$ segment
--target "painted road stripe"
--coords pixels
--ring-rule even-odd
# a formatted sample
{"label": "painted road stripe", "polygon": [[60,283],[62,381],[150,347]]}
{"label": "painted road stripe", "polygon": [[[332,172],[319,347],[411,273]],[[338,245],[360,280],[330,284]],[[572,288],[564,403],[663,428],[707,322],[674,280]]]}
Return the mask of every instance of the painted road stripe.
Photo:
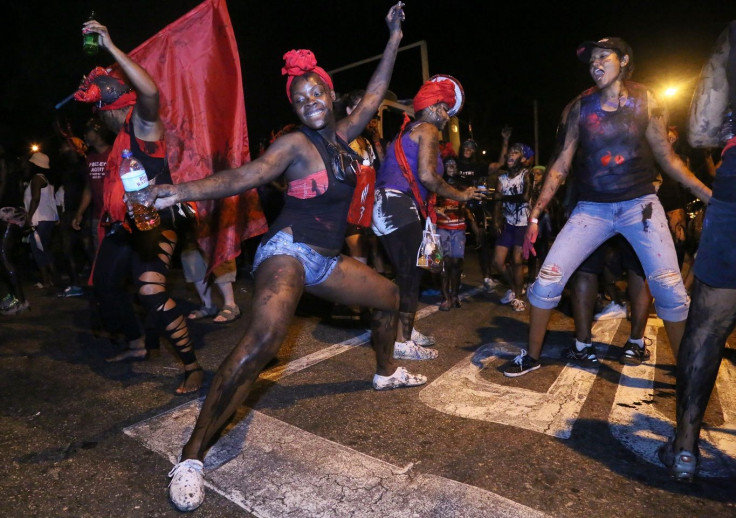
{"label": "painted road stripe", "polygon": [[[609,417],[609,425],[614,436],[627,448],[650,463],[660,466],[656,450],[673,435],[674,422],[656,409],[653,403],[654,397],[654,380],[657,352],[657,334],[662,325],[661,319],[648,319],[645,336],[652,337],[651,356],[647,362],[637,366],[624,366],[615,397]],[[699,476],[708,477],[736,477],[736,438],[733,433],[736,428],[736,398],[732,395],[736,380],[736,369],[731,362],[723,361],[721,365],[717,382],[718,394],[723,411],[725,422],[721,426],[702,430],[700,439],[701,461]]]}
{"label": "painted road stripe", "polygon": [[[517,355],[521,347],[519,343],[495,342],[483,345],[473,354],[465,358],[420,391],[420,400],[433,409],[449,414],[467,418],[492,422],[526,429],[567,440],[596,377],[600,365],[585,367],[570,362],[564,367],[555,381],[545,393],[517,387],[500,385],[484,379],[484,369],[497,368],[497,358],[509,360]],[[610,345],[620,325],[621,320],[605,320],[596,322],[592,329],[593,341]],[[565,348],[547,346],[542,356],[559,359]],[[604,351],[597,351],[606,357],[608,346]]]}
{"label": "painted road stripe", "polygon": [[[370,342],[370,331],[337,344],[331,345],[316,352],[294,360],[284,365],[278,366],[261,373],[258,379],[273,381],[277,381],[282,378],[313,366],[321,362],[343,353],[355,347],[362,346]],[[433,304],[420,309],[416,314],[415,321],[422,319],[431,315],[438,311],[438,305]],[[460,299],[464,300],[473,296],[481,292],[481,288],[474,288],[460,294]]]}
{"label": "painted road stripe", "polygon": [[[506,517],[511,518],[542,517],[546,515],[488,491],[442,477],[414,471],[413,464],[403,467],[390,464],[310,433],[251,409],[245,418],[235,426],[213,446],[205,461],[206,485],[257,517],[267,518],[289,516],[352,517],[378,517],[453,516],[468,518]],[[197,400],[125,429],[125,433],[175,463],[182,445],[191,434],[202,400]]]}

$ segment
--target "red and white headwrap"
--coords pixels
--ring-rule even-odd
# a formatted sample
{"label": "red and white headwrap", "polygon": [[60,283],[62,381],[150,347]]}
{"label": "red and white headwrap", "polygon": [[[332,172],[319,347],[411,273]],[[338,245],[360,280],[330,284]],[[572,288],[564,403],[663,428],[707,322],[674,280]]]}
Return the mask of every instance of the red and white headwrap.
{"label": "red and white headwrap", "polygon": [[285,60],[285,64],[282,68],[282,75],[287,75],[286,91],[288,99],[291,103],[291,96],[290,87],[295,77],[298,77],[310,72],[317,74],[326,84],[330,90],[334,90],[333,84],[332,80],[325,70],[317,65],[317,61],[312,51],[304,48],[299,50],[291,50],[283,55],[283,59]]}
{"label": "red and white headwrap", "polygon": [[420,111],[425,108],[441,102],[448,105],[448,115],[453,116],[459,112],[463,105],[464,101],[464,91],[458,80],[448,75],[435,75],[423,84],[413,99],[413,106],[415,113]]}
{"label": "red and white headwrap", "polygon": [[129,87],[116,73],[116,71],[107,69],[100,67],[95,67],[83,80],[78,90],[74,95],[74,99],[81,102],[96,103],[95,108],[103,111],[119,109],[134,105],[137,98],[136,92]]}

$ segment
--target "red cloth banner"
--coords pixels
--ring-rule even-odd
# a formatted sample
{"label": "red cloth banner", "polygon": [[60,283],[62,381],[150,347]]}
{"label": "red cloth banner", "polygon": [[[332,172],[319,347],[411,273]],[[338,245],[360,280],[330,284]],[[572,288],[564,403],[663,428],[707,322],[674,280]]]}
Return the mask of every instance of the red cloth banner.
{"label": "red cloth banner", "polygon": [[[224,0],[207,0],[131,51],[129,56],[146,69],[156,81],[160,91],[160,113],[166,129],[167,156],[173,180],[177,183],[204,178],[220,170],[238,167],[250,159],[240,61],[230,17]],[[267,232],[267,225],[256,189],[252,189],[239,195],[215,201],[197,201],[198,243],[209,259],[209,269],[238,256],[241,241]]]}

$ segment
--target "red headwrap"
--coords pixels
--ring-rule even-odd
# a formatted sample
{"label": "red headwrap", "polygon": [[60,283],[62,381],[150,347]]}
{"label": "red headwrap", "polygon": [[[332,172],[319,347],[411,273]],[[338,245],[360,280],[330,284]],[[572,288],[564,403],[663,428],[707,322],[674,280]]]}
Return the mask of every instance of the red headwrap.
{"label": "red headwrap", "polygon": [[413,106],[415,113],[420,111],[425,108],[441,102],[447,104],[449,108],[453,107],[456,101],[454,84],[450,81],[445,80],[436,82],[428,80],[421,87],[413,100]]}
{"label": "red headwrap", "polygon": [[78,90],[74,95],[75,100],[90,103],[96,103],[96,109],[104,111],[124,108],[135,104],[137,97],[136,92],[129,87],[114,71],[105,69],[101,67],[95,67],[83,80]]}
{"label": "red headwrap", "polygon": [[334,90],[333,84],[332,80],[325,70],[317,65],[317,61],[312,51],[304,48],[299,50],[292,50],[284,54],[285,65],[282,69],[282,75],[288,75],[286,86],[287,97],[291,103],[291,95],[290,88],[294,78],[298,77],[310,72],[317,74],[323,80],[330,90]]}

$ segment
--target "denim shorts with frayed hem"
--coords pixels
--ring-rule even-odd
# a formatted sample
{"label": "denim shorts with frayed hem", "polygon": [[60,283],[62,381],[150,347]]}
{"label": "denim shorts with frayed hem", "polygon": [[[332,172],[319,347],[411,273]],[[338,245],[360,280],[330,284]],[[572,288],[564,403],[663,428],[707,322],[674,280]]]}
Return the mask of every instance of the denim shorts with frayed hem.
{"label": "denim shorts with frayed hem", "polygon": [[283,231],[279,231],[265,243],[259,245],[255,255],[252,271],[254,274],[261,263],[272,256],[285,255],[293,257],[301,263],[305,272],[305,286],[313,286],[324,282],[329,276],[337,265],[339,256],[327,257],[320,254],[304,243],[294,243],[292,235]]}

